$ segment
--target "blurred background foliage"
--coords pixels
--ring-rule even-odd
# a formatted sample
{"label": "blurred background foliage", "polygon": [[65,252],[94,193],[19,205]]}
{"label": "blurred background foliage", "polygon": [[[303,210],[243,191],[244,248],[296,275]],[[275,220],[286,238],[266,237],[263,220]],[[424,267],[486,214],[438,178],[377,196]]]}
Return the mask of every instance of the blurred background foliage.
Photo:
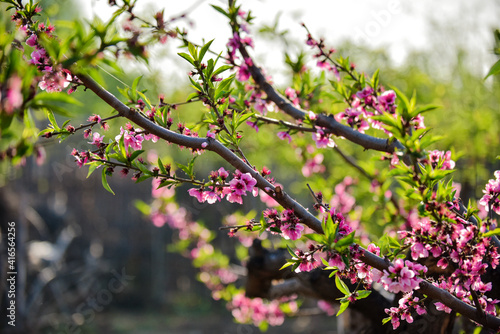
{"label": "blurred background foliage", "polygon": [[[38,241],[46,241],[54,245],[68,225],[75,235],[65,262],[68,275],[77,275],[89,268],[88,256],[100,264],[93,269],[97,273],[87,293],[98,290],[106,281],[112,268],[124,267],[136,278],[123,294],[117,295],[108,311],[98,314],[98,319],[81,327],[88,332],[107,330],[114,333],[138,332],[133,324],[125,327],[116,310],[160,311],[160,318],[167,314],[177,320],[155,322],[151,327],[174,328],[178,334],[184,328],[191,328],[186,321],[174,317],[208,316],[216,309],[228,327],[234,328],[222,303],[213,304],[209,292],[195,281],[196,274],[188,261],[165,251],[172,234],[166,227],[157,228],[143,218],[132,204],[136,198],[147,202],[150,197],[150,183],[135,185],[132,181],[115,175],[109,182],[117,195],[113,197],[102,188],[97,174],[85,180],[86,170],[77,168],[70,155],[73,146],[80,150],[87,146],[78,133],[61,144],[55,139],[40,139],[37,143],[47,151],[47,162],[38,168],[32,157],[14,167],[8,158],[1,162],[1,192],[5,200],[2,219],[25,221],[28,231],[26,242],[32,245]],[[347,42],[334,46],[340,54],[348,55],[359,71],[372,75],[378,67],[382,84],[387,88],[394,86],[410,97],[416,91],[418,104],[440,105],[440,109],[425,114],[425,124],[436,135],[442,136],[435,149],[451,150],[457,164],[453,179],[461,184],[463,201],[480,199],[482,188],[495,170],[499,169],[500,123],[500,83],[498,77],[483,78],[490,64],[473,64],[474,51],[458,43],[445,54],[436,55],[430,46],[429,51],[414,50],[397,66],[384,49],[372,49]],[[321,190],[327,200],[335,194],[335,186],[351,175],[355,182],[350,191],[358,208],[350,212],[351,220],[366,222],[365,229],[376,238],[392,223],[402,223],[388,213],[397,210],[385,194],[386,189],[396,191],[396,185],[388,181],[379,192],[370,190],[371,181],[343,160],[338,153],[330,149],[322,149],[324,171],[306,178],[301,171],[305,162],[315,156],[306,148],[314,143],[308,134],[295,136],[291,145],[278,139],[276,126],[264,125],[256,137],[251,127],[244,128],[243,150],[257,167],[267,166],[280,183],[306,207],[311,207],[313,202],[306,184],[316,191]],[[165,79],[154,71],[143,71],[144,64],[135,65],[122,72],[100,72],[100,82],[114,94],[119,95],[117,88],[132,84],[135,77],[143,74],[140,89],[146,89],[148,97],[154,102],[163,93],[167,103],[184,102],[191,91],[186,82],[180,82],[174,90],[162,91],[160,82]],[[292,67],[285,75],[294,89],[314,90],[321,102],[318,110],[336,114],[345,107],[335,103],[327,92],[329,78],[318,77],[316,71],[307,72],[294,71]],[[209,206],[199,204],[186,193],[187,186],[177,188],[176,197],[181,206],[185,206],[194,218],[202,221],[215,232],[221,224],[222,217],[242,207],[228,204]],[[90,114],[97,113],[106,118],[113,112],[98,99],[80,89],[73,96],[85,104],[66,110],[68,115],[56,115],[60,123],[69,118],[74,126],[84,122]],[[383,183],[387,177],[379,152],[367,152],[337,137],[336,142],[344,153],[356,159],[358,164]],[[54,281],[48,280],[40,298],[37,318],[44,319],[58,312],[66,315],[71,323],[72,310],[63,308],[56,302],[58,294],[46,287],[55,286]],[[55,22],[59,19],[71,21],[78,18],[78,1],[43,1],[44,12]],[[173,113],[174,123],[186,121],[189,128],[196,127],[205,108],[199,103],[179,106]],[[170,145],[155,145],[154,149],[165,162],[187,164],[192,154]],[[203,180],[210,171],[227,165],[209,152],[198,158],[196,164],[197,175]],[[299,69],[298,63],[312,67],[314,63],[305,46],[290,52],[289,59]],[[215,244],[230,253],[235,247],[236,242],[218,230]],[[246,198],[242,212],[253,210],[258,214],[266,206],[258,199]],[[450,34],[444,22],[432,43],[439,44],[442,38],[459,39],[459,34]],[[33,113],[37,128],[43,129],[47,123],[42,113]],[[13,29],[5,14],[0,17],[2,34]],[[29,269],[29,281],[34,283],[41,267],[33,264]],[[12,138],[1,134],[0,147],[10,146]],[[261,38],[276,38],[272,30],[262,28]],[[278,33],[279,38],[303,40],[303,36],[289,36]],[[114,119],[110,123],[111,129],[118,129],[122,122]],[[53,332],[55,327],[47,320],[44,326]],[[72,293],[73,286],[60,294]],[[103,314],[114,315],[108,319],[102,319]],[[492,33],[492,50],[496,47]],[[143,317],[136,322],[151,321]],[[260,52],[257,38],[256,53]],[[269,116],[283,117],[271,112]],[[15,130],[22,129],[22,121]],[[282,92],[288,85],[279,87]],[[306,57],[299,57],[303,50]]]}

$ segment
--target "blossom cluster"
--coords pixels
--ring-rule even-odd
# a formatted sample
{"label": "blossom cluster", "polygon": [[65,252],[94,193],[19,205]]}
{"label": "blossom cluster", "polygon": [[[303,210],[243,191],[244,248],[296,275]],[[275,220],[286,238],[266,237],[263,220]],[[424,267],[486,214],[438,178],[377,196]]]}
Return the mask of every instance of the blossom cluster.
{"label": "blossom cluster", "polygon": [[270,231],[275,232],[281,232],[283,237],[288,240],[296,240],[300,238],[304,229],[304,225],[300,224],[300,220],[295,214],[293,209],[288,209],[284,210],[280,215],[276,209],[267,208],[263,213],[263,215],[267,222]]}
{"label": "blossom cluster", "polygon": [[[54,26],[50,25],[46,26],[44,23],[40,23],[37,28],[37,32],[29,30],[27,26],[23,27],[27,34],[26,44],[30,47],[35,48],[31,55],[30,63],[36,66],[43,75],[38,85],[40,89],[45,90],[48,92],[59,92],[68,87],[73,80],[73,76],[69,70],[61,68],[60,66],[54,64],[47,53],[47,51],[40,45],[37,34],[46,34],[50,39],[54,30]],[[76,89],[75,85],[68,90],[68,93],[73,93]]]}
{"label": "blossom cluster", "polygon": [[198,188],[192,188],[188,190],[189,194],[197,199],[201,203],[207,202],[211,205],[225,197],[231,203],[236,203],[243,204],[242,196],[246,196],[247,192],[251,193],[256,197],[258,193],[258,189],[255,186],[257,182],[251,175],[250,173],[242,173],[237,169],[233,174],[233,178],[226,186],[226,181],[229,176],[229,172],[222,167],[219,170],[210,172],[210,177],[211,181],[210,186]]}
{"label": "blossom cluster", "polygon": [[451,152],[449,151],[445,151],[447,152],[437,150],[433,150],[429,152],[428,153],[428,157],[422,161],[425,164],[430,164],[432,167],[434,169],[438,167],[443,170],[451,170],[455,168],[455,163],[451,158]]}
{"label": "blossom cluster", "polygon": [[259,326],[262,322],[266,322],[272,326],[280,326],[284,321],[285,314],[279,307],[280,304],[278,300],[274,300],[269,302],[266,302],[260,298],[248,298],[242,293],[241,293],[234,296],[228,307],[230,308],[235,320],[241,323],[247,323],[251,321],[255,326]]}
{"label": "blossom cluster", "polygon": [[[451,274],[447,278],[443,278],[435,284],[453,294],[464,302],[469,303],[473,291],[478,297],[486,313],[495,314],[495,304],[500,301],[488,299],[484,294],[492,289],[492,283],[483,283],[482,278],[489,266],[496,268],[500,263],[500,254],[489,238],[481,237],[479,228],[472,223],[463,219],[447,209],[444,204],[427,203],[427,210],[441,212],[444,218],[439,222],[426,218],[419,219],[411,222],[411,231],[400,232],[401,236],[410,248],[412,259],[417,260],[432,257],[439,268],[450,270]],[[443,310],[445,306],[437,305]]]}
{"label": "blossom cluster", "polygon": [[413,297],[413,295],[411,292],[403,295],[403,297],[399,299],[398,303],[398,307],[392,307],[389,309],[385,309],[385,311],[390,317],[391,322],[394,330],[400,326],[400,320],[408,321],[408,323],[413,323],[414,319],[413,320],[412,314],[413,308],[418,315],[423,315],[427,313],[427,311],[423,305],[423,300],[421,300],[417,297]]}
{"label": "blossom cluster", "polygon": [[393,293],[397,293],[401,292],[406,293],[419,289],[419,283],[423,280],[418,276],[427,272],[427,267],[418,263],[417,263],[399,258],[394,261],[394,265],[389,267],[389,269],[381,271],[377,269],[373,269],[372,278],[373,281],[382,284],[385,290]]}
{"label": "blossom cluster", "polygon": [[500,169],[494,172],[495,179],[490,179],[486,185],[485,189],[483,191],[484,195],[479,202],[484,207],[486,211],[490,211],[491,206],[491,210],[500,215],[500,201],[499,197],[500,193]]}

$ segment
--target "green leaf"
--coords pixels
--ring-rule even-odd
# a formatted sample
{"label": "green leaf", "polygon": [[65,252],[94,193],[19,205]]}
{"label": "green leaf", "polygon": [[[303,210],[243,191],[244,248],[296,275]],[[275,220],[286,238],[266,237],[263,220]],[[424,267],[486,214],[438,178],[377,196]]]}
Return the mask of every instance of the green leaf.
{"label": "green leaf", "polygon": [[166,175],[167,173],[167,172],[160,158],[158,158],[158,166],[161,172],[161,173]]}
{"label": "green leaf", "polygon": [[162,180],[157,189],[164,187],[170,188],[172,186],[181,183],[178,181],[167,179],[163,180],[163,182]]}
{"label": "green leaf", "polygon": [[198,92],[194,92],[192,93],[187,97],[186,101],[189,101],[198,97],[199,96]]}
{"label": "green leaf", "polygon": [[350,291],[348,287],[339,277],[340,276],[335,276],[335,282],[336,286],[339,290],[340,291],[345,295],[350,295]]}
{"label": "green leaf", "polygon": [[382,323],[383,325],[389,322],[390,320],[391,322],[391,317],[386,317],[388,318],[384,318],[382,321]]}
{"label": "green leaf", "polygon": [[136,150],[138,151],[134,151],[131,155],[129,159],[130,162],[131,160],[131,162],[135,160],[138,156],[144,152],[146,150]]}
{"label": "green leaf", "polygon": [[339,250],[344,247],[350,245],[354,242],[354,237],[355,231],[351,232],[351,233],[340,240],[335,244],[335,249],[338,250]]}
{"label": "green leaf", "polygon": [[292,266],[297,262],[292,260],[287,260],[287,262],[278,270],[282,270],[290,266]]}
{"label": "green leaf", "polygon": [[360,290],[356,292],[357,294],[356,300],[361,299],[363,299],[367,297],[371,294],[372,291],[366,290]]}
{"label": "green leaf", "polygon": [[230,18],[230,16],[225,10],[220,7],[215,5],[211,5],[212,7],[220,13],[224,15],[229,18]]}
{"label": "green leaf", "polygon": [[202,62],[203,58],[211,45],[214,40],[213,38],[212,40],[205,44],[201,49],[199,55],[199,59],[198,57],[199,62]]}
{"label": "green leaf", "polygon": [[500,228],[495,228],[497,229],[491,230],[483,234],[483,236],[488,237],[496,235],[500,235]]}
{"label": "green leaf", "polygon": [[309,239],[318,243],[323,243],[324,241],[324,237],[325,236],[314,233],[311,233],[313,234],[305,234],[304,236]]}
{"label": "green leaf", "polygon": [[92,162],[86,165],[90,166],[89,167],[88,174],[87,173],[87,178],[91,177],[90,176],[95,170],[99,165],[100,167],[100,163],[96,162]]}
{"label": "green leaf", "polygon": [[337,316],[338,316],[344,312],[348,307],[349,306],[349,302],[341,302],[341,304],[339,310],[336,315]]}
{"label": "green leaf", "polygon": [[377,89],[377,88],[379,84],[379,69],[377,69],[374,74],[372,78],[371,85],[372,83],[372,88]]}
{"label": "green leaf", "polygon": [[234,67],[230,65],[224,65],[218,68],[212,73],[212,77],[217,75],[223,72],[232,68]]}
{"label": "green leaf", "polygon": [[406,111],[411,111],[411,106],[410,102],[406,96],[399,90],[396,88],[391,86],[391,89],[393,89],[397,95],[397,96],[403,104],[404,109],[408,110]]}
{"label": "green leaf", "polygon": [[293,250],[291,249],[289,245],[286,245],[287,249],[289,253],[292,257],[296,257],[297,256]]}
{"label": "green leaf", "polygon": [[149,109],[152,109],[152,105],[150,101],[145,95],[145,94],[139,91],[137,91],[137,93],[143,100],[147,105]]}
{"label": "green leaf", "polygon": [[114,195],[116,195],[115,194],[110,187],[107,181],[106,168],[103,168],[102,171],[102,184],[103,186],[106,190]]}
{"label": "green leaf", "polygon": [[148,216],[150,215],[151,211],[151,207],[146,203],[140,200],[136,200],[134,203],[135,206],[143,215]]}
{"label": "green leaf", "polygon": [[195,62],[198,61],[199,61],[197,49],[196,48],[192,43],[188,42],[188,49]]}
{"label": "green leaf", "polygon": [[131,92],[133,100],[136,100],[136,94],[138,91],[137,89],[140,82],[142,78],[142,76],[138,76],[140,77],[135,78],[132,84],[131,88]]}
{"label": "green leaf", "polygon": [[188,164],[189,165],[185,166],[179,163],[176,163],[178,167],[182,170],[192,179],[194,179],[194,175],[193,171],[194,167],[194,163],[195,159],[199,156],[195,156]]}
{"label": "green leaf", "polygon": [[485,77],[484,79],[487,79],[489,76],[498,74],[499,72],[500,74],[500,58],[490,69],[488,73]]}
{"label": "green leaf", "polygon": [[179,53],[177,54],[186,60],[194,66],[195,66],[194,60],[193,59],[189,54],[183,53]]}
{"label": "green leaf", "polygon": [[54,130],[59,131],[60,129],[60,127],[59,127],[52,111],[50,110],[46,110],[47,117],[48,119],[52,125],[54,129]]}

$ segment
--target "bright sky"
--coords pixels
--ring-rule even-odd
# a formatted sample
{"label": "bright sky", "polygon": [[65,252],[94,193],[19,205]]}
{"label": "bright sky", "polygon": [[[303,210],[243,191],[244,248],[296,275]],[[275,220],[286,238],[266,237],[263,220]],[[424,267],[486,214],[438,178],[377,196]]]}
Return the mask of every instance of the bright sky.
{"label": "bright sky", "polygon": [[[333,46],[346,39],[364,43],[371,47],[387,48],[393,60],[399,63],[411,49],[432,48],[437,54],[446,53],[454,44],[461,43],[478,54],[477,65],[485,69],[493,63],[495,59],[490,53],[493,41],[492,30],[500,27],[500,22],[496,21],[500,13],[500,7],[495,0],[483,0],[479,6],[477,2],[462,0],[422,0],[409,2],[402,0],[305,0],[240,0],[244,9],[251,9],[257,18],[256,23],[272,24],[277,14],[282,12],[279,28],[289,30],[292,37],[301,42],[305,40],[305,33],[300,23],[304,21],[314,35],[326,38],[327,44]],[[226,0],[186,0],[182,1],[168,0],[140,0],[141,10],[152,13],[161,8],[165,8],[165,15],[169,17],[178,15],[193,5],[198,4],[189,16],[196,25],[190,29],[190,39],[201,43],[202,38],[209,40],[215,37],[213,50],[225,50],[225,44],[229,35],[229,27],[223,16],[211,8],[208,4],[215,4],[225,8]],[[87,16],[94,12],[105,19],[111,14],[106,0],[81,0],[86,9]],[[273,44],[256,45],[256,53],[272,62],[283,60],[278,48],[273,52]],[[430,38],[434,34],[435,24],[446,26],[444,35],[437,39]]]}

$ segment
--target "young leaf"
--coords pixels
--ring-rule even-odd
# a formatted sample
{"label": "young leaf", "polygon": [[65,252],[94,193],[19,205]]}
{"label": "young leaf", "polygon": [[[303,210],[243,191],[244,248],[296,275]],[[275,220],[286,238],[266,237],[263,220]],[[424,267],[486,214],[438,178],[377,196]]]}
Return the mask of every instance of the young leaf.
{"label": "young leaf", "polygon": [[167,174],[167,172],[160,158],[158,158],[158,166],[162,174]]}
{"label": "young leaf", "polygon": [[212,40],[205,44],[201,49],[199,55],[199,59],[198,57],[199,62],[202,62],[204,56],[208,50],[210,46],[214,40],[212,38]]}
{"label": "young leaf", "polygon": [[144,202],[140,200],[136,200],[134,203],[135,206],[143,215],[148,216],[150,215],[151,211],[151,207],[147,204]]}
{"label": "young leaf", "polygon": [[186,60],[194,66],[195,66],[195,64],[193,58],[189,55],[185,53],[179,53],[177,54]]}
{"label": "young leaf", "polygon": [[344,312],[348,307],[349,306],[349,302],[341,302],[341,304],[339,310],[336,315],[337,316],[338,316]]}
{"label": "young leaf", "polygon": [[357,290],[357,295],[356,299],[358,300],[359,299],[363,299],[367,297],[371,294],[372,291],[366,290],[359,290],[358,292]]}
{"label": "young leaf", "polygon": [[136,150],[138,151],[134,151],[131,155],[129,159],[129,161],[133,161],[141,154],[146,150]]}
{"label": "young leaf", "polygon": [[100,164],[97,162],[93,162],[88,164],[89,168],[87,176],[88,179],[90,176]]}
{"label": "young leaf", "polygon": [[215,5],[211,5],[212,7],[220,13],[224,15],[229,18],[230,18],[229,14],[220,7]]}
{"label": "young leaf", "polygon": [[485,77],[484,79],[487,79],[489,76],[498,74],[499,72],[500,74],[500,58],[490,69],[488,73]]}
{"label": "young leaf", "polygon": [[107,181],[106,170],[106,168],[103,168],[102,171],[102,184],[105,189],[114,195],[116,195],[115,194],[110,187]]}
{"label": "young leaf", "polygon": [[500,235],[500,228],[495,228],[497,229],[491,230],[483,234],[483,236],[488,237],[496,235]]}
{"label": "young leaf", "polygon": [[335,279],[335,283],[337,288],[345,295],[350,295],[350,291],[346,284],[338,277],[340,276],[336,276]]}

